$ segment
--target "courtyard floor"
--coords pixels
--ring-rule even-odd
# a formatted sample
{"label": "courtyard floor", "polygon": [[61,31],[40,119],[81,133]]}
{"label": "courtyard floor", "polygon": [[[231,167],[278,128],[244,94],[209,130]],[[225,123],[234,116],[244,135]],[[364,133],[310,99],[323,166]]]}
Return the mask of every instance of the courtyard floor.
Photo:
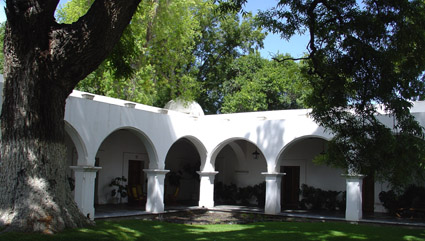
{"label": "courtyard floor", "polygon": [[[189,212],[197,215],[207,213],[222,213],[222,215],[215,215],[215,219],[226,219],[236,221],[242,217],[246,222],[246,218],[261,217],[272,220],[285,220],[298,219],[316,221],[341,221],[345,222],[344,213],[338,212],[321,211],[299,210],[284,210],[280,213],[275,215],[264,215],[264,210],[256,207],[229,205],[219,205],[209,209],[201,208],[197,206],[166,206],[163,214],[154,214],[146,212],[144,205],[138,206],[123,204],[117,205],[99,205],[95,206],[95,219],[126,218],[130,217],[147,218],[152,218],[161,219],[164,215],[171,216],[175,213]],[[362,220],[358,223],[365,223],[389,225],[398,225],[420,227],[425,227],[425,219],[398,218],[384,213],[375,213],[373,214],[364,214]],[[195,220],[193,217],[189,220]],[[220,220],[216,220],[215,221],[220,222]]]}

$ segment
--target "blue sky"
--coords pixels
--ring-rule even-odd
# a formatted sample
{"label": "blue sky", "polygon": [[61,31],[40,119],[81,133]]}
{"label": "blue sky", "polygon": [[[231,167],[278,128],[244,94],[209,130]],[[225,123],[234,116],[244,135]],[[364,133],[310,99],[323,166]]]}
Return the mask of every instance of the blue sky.
{"label": "blue sky", "polygon": [[[298,35],[293,37],[288,41],[284,39],[281,39],[279,35],[274,35],[269,33],[266,38],[264,42],[264,46],[265,48],[261,50],[261,54],[263,57],[270,58],[278,52],[282,54],[289,53],[293,57],[302,57],[306,51],[306,47],[308,43],[308,37],[305,35],[300,36]],[[269,9],[277,5],[278,0],[248,0],[247,4],[244,6],[244,10],[253,12],[254,14],[260,10],[264,10]]]}
{"label": "blue sky", "polygon": [[[283,54],[288,53],[294,57],[302,57],[306,51],[306,47],[308,42],[307,36],[295,36],[288,41],[281,39],[279,35],[268,34],[264,42],[264,49],[261,50],[261,55],[266,58],[270,58],[277,53],[281,53]],[[255,14],[259,10],[265,10],[271,8],[277,4],[277,0],[248,0],[248,2],[245,6],[246,11],[251,11]],[[4,10],[5,2],[4,0],[0,0],[0,9],[1,7],[0,16],[0,22],[4,22],[6,20]],[[66,3],[69,0],[60,0],[60,4]]]}

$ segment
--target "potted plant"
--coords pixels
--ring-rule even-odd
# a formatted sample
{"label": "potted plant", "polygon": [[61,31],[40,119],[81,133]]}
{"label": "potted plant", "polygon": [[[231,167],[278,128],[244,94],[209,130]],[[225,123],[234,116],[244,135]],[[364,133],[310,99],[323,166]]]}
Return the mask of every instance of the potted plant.
{"label": "potted plant", "polygon": [[109,185],[110,187],[114,187],[113,188],[111,192],[111,196],[116,198],[118,200],[120,204],[123,198],[127,197],[127,186],[124,184],[128,181],[127,180],[124,176],[121,177],[117,177],[113,179]]}

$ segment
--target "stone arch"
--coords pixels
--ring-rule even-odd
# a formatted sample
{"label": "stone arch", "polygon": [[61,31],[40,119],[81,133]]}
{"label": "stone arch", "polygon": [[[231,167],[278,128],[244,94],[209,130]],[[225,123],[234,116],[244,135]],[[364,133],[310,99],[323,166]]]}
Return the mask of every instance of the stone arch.
{"label": "stone arch", "polygon": [[[253,142],[245,138],[230,138],[220,143],[213,151],[211,160],[211,164],[216,172],[214,183],[214,203],[221,205],[255,205],[264,206],[264,197],[254,196],[247,194],[247,190],[255,190],[260,191],[264,186],[264,177],[263,173],[267,171],[267,163],[266,158],[260,148]],[[259,155],[253,155],[256,151]]]}
{"label": "stone arch", "polygon": [[[280,151],[278,154],[276,159],[277,163],[276,168],[278,168],[281,163],[280,164],[283,155],[287,149],[300,142],[307,139],[312,139],[314,138],[321,139],[327,142],[327,140],[328,142],[331,138],[327,136],[315,135],[306,135],[304,136],[303,136],[295,138],[284,146]],[[274,170],[277,172],[279,172],[279,170]]]}
{"label": "stone arch", "polygon": [[129,131],[140,139],[144,145],[146,149],[149,159],[149,169],[157,169],[159,165],[159,160],[155,145],[154,144],[148,136],[141,130],[137,128],[130,126],[124,126],[115,129],[106,135],[99,144],[96,149],[97,150],[99,149],[102,144],[109,136],[117,131],[122,130],[127,130]]}
{"label": "stone arch", "polygon": [[[207,151],[203,143],[196,137],[189,135],[188,136],[184,136],[175,141],[176,142],[181,139],[183,139],[183,138],[188,140],[194,145],[197,150],[201,160],[201,168],[206,161],[207,157]],[[174,141],[173,145],[175,143]]]}
{"label": "stone arch", "polygon": [[[263,156],[264,156],[263,152],[259,146],[254,142],[246,138],[238,137],[233,137],[235,138],[230,138],[223,141],[216,146],[211,153],[210,163],[209,164],[213,167],[211,168],[215,169],[215,161],[217,157],[217,156],[220,152],[226,145],[230,145],[230,146],[234,151],[238,158],[238,161],[245,158],[246,157],[242,150],[237,145],[231,144],[236,141],[241,140],[250,143],[256,147],[259,153]],[[201,170],[205,167],[201,166]]]}
{"label": "stone arch", "polygon": [[338,191],[344,191],[345,188],[344,181],[341,177],[342,170],[324,165],[319,165],[313,162],[313,159],[319,154],[326,151],[326,143],[331,139],[329,137],[318,135],[306,135],[294,139],[285,145],[282,149],[277,159],[276,171],[287,174],[282,178],[281,189],[281,208],[285,210],[288,209],[309,208],[310,203],[301,202],[302,198],[300,190],[301,191],[303,187],[309,187],[318,188],[322,190]]}
{"label": "stone arch", "polygon": [[78,132],[69,122],[65,121],[64,127],[67,134],[68,134],[72,141],[77,151],[78,157],[77,165],[87,165],[88,163],[88,154],[85,142],[83,140]]}
{"label": "stone arch", "polygon": [[196,137],[190,136],[184,136],[175,141],[170,147],[165,158],[165,169],[171,171],[166,174],[165,183],[165,188],[164,192],[165,196],[164,200],[166,205],[196,205],[199,200],[199,189],[200,187],[198,170],[200,170],[201,163],[206,161],[206,149],[202,143]]}
{"label": "stone arch", "polygon": [[[95,204],[127,203],[139,203],[137,198],[147,192],[147,178],[143,170],[152,167],[157,167],[157,154],[152,142],[145,133],[138,129],[130,126],[123,126],[112,131],[104,138],[96,150],[95,165],[103,168],[98,172],[95,182]],[[121,196],[112,190],[117,190],[118,187],[110,186],[111,182],[117,178],[125,177],[123,184],[128,186],[128,190],[132,190],[131,195]]]}

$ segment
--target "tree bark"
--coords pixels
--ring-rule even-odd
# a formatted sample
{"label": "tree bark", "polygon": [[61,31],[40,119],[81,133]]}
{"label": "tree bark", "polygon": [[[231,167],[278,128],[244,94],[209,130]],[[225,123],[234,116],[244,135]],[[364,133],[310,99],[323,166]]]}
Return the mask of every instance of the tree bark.
{"label": "tree bark", "polygon": [[4,74],[5,82],[3,95],[4,99],[1,116],[0,205],[0,226],[6,226],[6,230],[53,233],[68,228],[80,227],[92,223],[79,210],[73,199],[66,176],[66,148],[64,144],[64,116],[66,99],[77,83],[95,69],[107,57],[134,13],[140,0],[96,0],[87,14],[71,25],[57,24],[53,16],[59,0],[33,0],[29,1],[9,0],[5,2],[7,19],[4,45],[5,63]]}

